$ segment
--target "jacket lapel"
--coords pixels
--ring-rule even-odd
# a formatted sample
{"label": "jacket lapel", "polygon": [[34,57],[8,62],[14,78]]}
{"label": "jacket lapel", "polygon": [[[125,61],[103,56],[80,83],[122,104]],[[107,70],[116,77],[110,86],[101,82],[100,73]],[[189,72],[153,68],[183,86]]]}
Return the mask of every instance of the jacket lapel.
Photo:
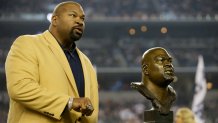
{"label": "jacket lapel", "polygon": [[79,55],[82,66],[84,78],[85,92],[85,97],[89,97],[90,99],[90,82],[91,82],[89,73],[88,72],[89,70],[87,69],[91,69],[86,66],[86,62],[84,58],[83,53],[77,48],[76,48],[78,55]]}
{"label": "jacket lapel", "polygon": [[74,90],[75,94],[76,94],[75,96],[79,97],[78,91],[77,88],[74,77],[72,73],[72,71],[70,67],[69,63],[62,49],[56,40],[48,30],[44,32],[43,35],[45,38],[47,40],[49,49],[51,50],[57,59],[59,63],[60,63],[64,70],[70,82],[70,84]]}

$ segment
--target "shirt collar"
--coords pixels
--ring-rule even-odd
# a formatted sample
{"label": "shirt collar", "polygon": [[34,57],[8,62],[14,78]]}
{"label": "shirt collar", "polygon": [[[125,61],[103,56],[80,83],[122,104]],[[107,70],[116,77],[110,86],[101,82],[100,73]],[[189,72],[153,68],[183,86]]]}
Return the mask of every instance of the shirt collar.
{"label": "shirt collar", "polygon": [[74,41],[69,49],[64,48],[61,46],[63,50],[72,52],[75,51],[76,47],[76,43],[75,45]]}
{"label": "shirt collar", "polygon": [[50,33],[56,40],[59,45],[62,49],[62,50],[66,51],[70,51],[71,52],[75,51],[76,47],[76,45],[74,41],[69,49],[65,49],[54,36],[49,30],[48,30]]}
{"label": "shirt collar", "polygon": [[67,51],[74,52],[76,48],[76,45],[74,41],[69,49],[64,48],[63,45],[62,45],[57,41],[60,46],[62,49],[62,50]]}

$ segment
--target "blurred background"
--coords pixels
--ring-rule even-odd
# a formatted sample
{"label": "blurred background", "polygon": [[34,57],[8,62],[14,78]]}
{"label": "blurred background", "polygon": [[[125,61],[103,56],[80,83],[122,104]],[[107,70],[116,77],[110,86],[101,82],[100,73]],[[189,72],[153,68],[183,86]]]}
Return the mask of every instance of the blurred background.
{"label": "blurred background", "polygon": [[[142,54],[148,49],[157,46],[165,48],[173,56],[173,63],[177,77],[176,82],[171,84],[177,93],[177,99],[172,108],[172,111],[176,111],[180,107],[187,107],[191,108],[195,91],[195,77],[199,55],[203,56],[205,69],[204,74],[205,75],[207,92],[203,102],[204,107],[201,113],[206,123],[218,123],[217,113],[218,113],[218,0],[113,0],[74,0],[81,3],[84,8],[86,16],[86,28],[83,38],[77,44],[80,49],[88,56],[96,68],[98,77],[100,96],[100,104],[99,123],[139,123],[143,121],[143,111],[151,108],[150,101],[147,100],[136,91],[130,88],[130,82],[141,81],[141,66],[140,62]],[[36,34],[48,29],[51,13],[56,4],[65,0],[1,0],[0,9],[0,123],[6,123],[9,99],[7,93],[5,73],[4,68],[5,60],[11,45],[17,36],[24,34]]]}

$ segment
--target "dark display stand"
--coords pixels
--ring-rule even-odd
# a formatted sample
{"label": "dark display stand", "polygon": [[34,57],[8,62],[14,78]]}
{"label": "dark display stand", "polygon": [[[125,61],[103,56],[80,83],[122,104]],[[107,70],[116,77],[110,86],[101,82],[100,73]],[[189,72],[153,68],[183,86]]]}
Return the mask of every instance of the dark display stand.
{"label": "dark display stand", "polygon": [[148,111],[144,111],[144,123],[173,123],[173,111],[171,111],[167,114],[166,115],[164,114],[159,114],[161,113],[155,110],[150,110]]}

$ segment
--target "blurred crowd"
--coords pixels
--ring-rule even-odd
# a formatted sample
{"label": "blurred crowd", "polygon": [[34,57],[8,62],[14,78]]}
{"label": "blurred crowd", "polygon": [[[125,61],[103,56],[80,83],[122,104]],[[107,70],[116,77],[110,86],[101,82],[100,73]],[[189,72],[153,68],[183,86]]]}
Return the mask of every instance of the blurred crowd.
{"label": "blurred crowd", "polygon": [[[74,0],[80,3],[84,6],[86,15],[90,18],[97,19],[114,17],[112,18],[124,18],[126,19],[131,18],[142,19],[146,20],[147,19],[156,20],[160,19],[167,20],[175,20],[190,19],[188,18],[195,19],[200,19],[204,18],[208,20],[212,17],[218,20],[218,11],[217,7],[218,5],[218,1],[214,0],[185,0],[181,1],[167,0],[154,0],[156,1],[148,0],[118,0],[114,1],[106,0]],[[27,0],[18,0],[20,1],[12,0],[3,0],[0,2],[5,3],[0,5],[0,11],[2,11],[0,16],[8,17],[13,16],[17,16],[24,13],[28,14],[31,13],[37,14],[50,13],[53,8],[56,4],[62,1],[67,1],[65,0],[46,0],[42,1],[32,0],[31,1]]]}
{"label": "blurred crowd", "polygon": [[205,64],[208,66],[218,66],[218,56],[216,55],[218,52],[218,39],[216,38],[208,38],[204,39],[200,38],[176,38],[154,39],[139,39],[123,38],[116,41],[111,41],[105,39],[87,41],[89,42],[93,41],[92,45],[93,44],[97,45],[95,47],[91,47],[85,46],[82,48],[85,52],[91,59],[96,66],[99,67],[140,67],[141,63],[140,62],[143,53],[149,48],[158,46],[166,48],[170,53],[174,59],[173,60],[174,66],[179,67],[195,67],[197,64],[198,55],[202,54],[205,59]]}
{"label": "blurred crowd", "polygon": [[[116,41],[112,41],[108,39],[82,39],[88,41],[82,41],[78,42],[80,46],[79,46],[84,52],[92,61],[97,67],[140,67],[141,57],[144,52],[149,48],[158,46],[163,47],[167,49],[174,59],[173,63],[175,67],[195,67],[197,64],[198,55],[203,55],[205,62],[206,66],[214,67],[212,66],[218,66],[218,39],[216,38],[176,38],[154,39],[142,39],[138,38],[134,39],[127,37],[126,38],[122,38]],[[0,67],[4,66],[5,59],[9,50],[10,46],[14,39],[12,38],[2,38],[0,41]],[[88,44],[82,42],[89,42]]]}
{"label": "blurred crowd", "polygon": [[[140,67],[140,62],[142,54],[148,49],[152,47],[158,46],[165,47],[173,57],[173,63],[175,67],[196,67],[197,63],[197,59],[199,54],[203,55],[206,67],[218,67],[218,38],[212,37],[201,38],[195,37],[192,38],[188,37],[178,38],[174,37],[156,38],[145,38],[126,36],[122,36],[115,39],[107,38],[99,38],[95,39],[91,38],[83,38],[80,40],[88,40],[78,42],[78,45],[83,52],[87,55],[95,66],[102,68],[111,67],[115,67],[117,68],[122,67],[126,68],[131,67]],[[181,1],[169,0],[118,0],[114,1],[106,0],[75,0],[83,5],[85,10],[86,15],[90,21],[90,19],[99,20],[107,18],[106,20],[112,18],[113,20],[118,19],[154,20],[181,20],[195,19],[203,20],[201,19],[211,20],[211,18],[218,20],[218,0],[185,0]],[[143,113],[144,109],[150,109],[151,107],[150,102],[141,102],[134,100],[127,102],[109,100],[100,100],[100,104],[99,123],[141,123],[143,119]],[[51,12],[51,11],[56,4],[66,0],[46,0],[42,1],[34,0],[1,0],[0,9],[0,20],[10,18],[16,20],[27,15],[31,20],[35,20],[31,17],[45,17],[47,13]],[[11,45],[15,39],[15,37],[0,37],[0,107],[0,123],[6,123],[9,101],[6,89],[6,83],[3,70],[4,68],[5,60]],[[178,95],[178,98],[172,110],[175,111],[180,107],[190,107],[192,102],[193,81],[186,77],[183,78],[184,83],[180,84],[175,87]],[[218,123],[217,113],[218,109],[218,96],[214,95],[210,95],[205,103],[204,115],[206,118],[206,123]],[[112,91],[119,95],[119,91],[130,91],[129,83],[125,83],[122,79],[115,81],[110,81],[110,83],[100,83],[100,91]],[[117,94],[115,97],[120,98]],[[90,42],[88,43],[82,43],[84,42]]]}
{"label": "blurred crowd", "polygon": [[[150,110],[151,108],[151,104],[148,100],[142,101],[141,102],[136,100],[128,101],[121,100],[119,101],[114,101],[110,99],[106,100],[101,100],[100,102],[99,119],[99,123],[142,123],[143,121],[143,115],[145,110]],[[215,98],[215,100],[210,102],[208,100],[205,106],[205,111],[203,112],[206,122],[204,123],[218,123],[217,113],[218,107],[218,103],[217,105],[218,98]],[[7,116],[8,110],[8,97],[6,92],[1,91],[0,96],[0,110],[1,108],[0,115],[1,116],[0,121],[2,123],[6,123]],[[177,103],[175,103],[171,109],[174,113],[174,117],[176,117],[175,112],[176,114],[177,109],[181,107],[187,107],[191,108],[189,104],[183,104],[177,105]],[[116,94],[117,98],[119,98],[119,94]],[[191,104],[191,100],[190,98],[190,102]]]}
{"label": "blurred crowd", "polygon": [[[83,50],[85,54],[89,56],[93,63],[98,67],[139,67],[140,65],[141,56],[145,50],[152,47],[157,46],[165,47],[174,58],[173,62],[175,66],[180,67],[191,67],[196,66],[197,62],[197,57],[200,53],[204,56],[205,60],[205,64],[208,66],[218,66],[218,59],[217,55],[218,51],[218,43],[217,38],[183,38],[145,39],[141,39],[139,38],[133,39],[129,37],[123,37],[115,41],[112,41],[106,38],[104,39],[81,39],[89,41],[84,41],[78,42],[79,47]],[[123,102],[122,100],[119,102],[108,99],[109,100],[101,100],[100,105],[99,123],[138,123],[142,122],[143,118],[143,113],[144,109],[148,109],[151,107],[148,102],[137,102],[139,101]],[[188,79],[188,77],[185,78],[183,78],[183,83],[177,83],[175,87],[177,94],[178,98],[172,110],[176,111],[175,110],[180,107],[185,106],[191,106],[192,96],[193,92],[193,81]],[[207,96],[213,98],[213,100],[207,100],[204,114],[207,119],[207,123],[218,123],[218,118],[216,117],[216,113],[218,110],[218,97],[211,95],[213,96]],[[1,83],[0,94],[0,117],[1,115],[0,122],[2,123],[6,123],[9,99],[6,90],[6,83]],[[119,91],[130,91],[129,83],[127,83],[122,80],[118,80],[113,82],[111,81],[109,86],[100,82],[100,91],[110,91],[119,93]],[[0,43],[0,65],[3,69],[6,56],[11,44],[15,39],[11,37],[9,38],[1,38]],[[88,43],[81,43],[83,42],[90,42]],[[117,94],[116,97],[120,98]]]}

